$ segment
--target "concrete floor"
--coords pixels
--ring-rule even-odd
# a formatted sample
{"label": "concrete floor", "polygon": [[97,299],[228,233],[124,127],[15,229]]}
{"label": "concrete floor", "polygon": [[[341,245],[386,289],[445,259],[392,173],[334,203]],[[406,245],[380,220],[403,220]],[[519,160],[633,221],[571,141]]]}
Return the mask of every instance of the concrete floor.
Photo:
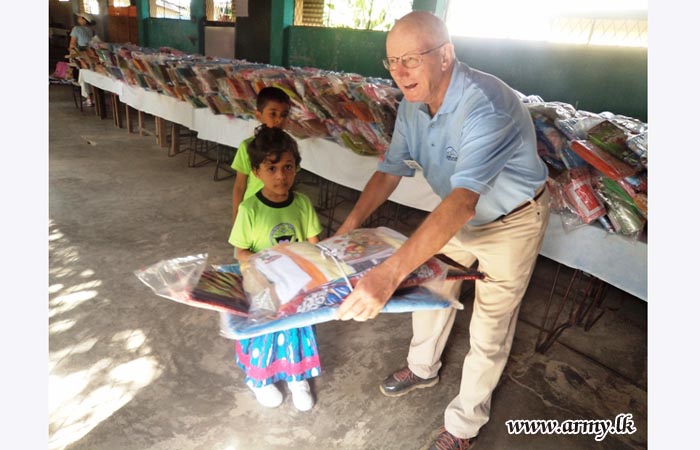
{"label": "concrete floor", "polygon": [[[49,450],[107,450],[390,449],[416,449],[426,444],[429,434],[441,425],[444,408],[457,392],[462,360],[468,349],[468,328],[472,299],[466,286],[463,304],[444,356],[439,385],[396,399],[382,396],[377,387],[384,377],[404,364],[411,333],[409,314],[386,314],[369,323],[331,322],[316,326],[324,373],[312,383],[318,404],[309,413],[296,412],[287,393],[283,406],[272,410],[259,407],[233,360],[233,342],[218,336],[217,314],[157,297],[133,275],[133,271],[164,259],[206,252],[212,264],[227,263],[233,254],[227,240],[231,225],[230,201],[233,178],[213,182],[213,164],[189,169],[186,152],[170,158],[152,136],[140,136],[115,127],[112,120],[100,120],[91,110],[80,114],[73,104],[68,86],[50,86],[49,215]],[[534,346],[557,263],[541,257],[523,303],[510,361],[494,395],[490,420],[480,432],[477,449],[647,449],[647,303],[611,287],[607,297],[610,308],[587,333],[580,327],[568,328],[545,354],[535,353]],[[591,434],[509,435],[504,424],[508,419],[613,419],[622,412],[632,414],[636,432],[628,435],[609,435],[598,443]],[[416,214],[395,227],[409,233],[421,214]],[[315,198],[318,189],[312,184],[301,184],[299,189]]]}

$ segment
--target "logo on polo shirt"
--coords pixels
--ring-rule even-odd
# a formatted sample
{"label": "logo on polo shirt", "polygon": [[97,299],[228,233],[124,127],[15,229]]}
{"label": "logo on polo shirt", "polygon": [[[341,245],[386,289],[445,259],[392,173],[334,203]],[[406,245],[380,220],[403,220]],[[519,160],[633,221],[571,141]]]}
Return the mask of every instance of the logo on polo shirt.
{"label": "logo on polo shirt", "polygon": [[457,151],[451,146],[446,147],[446,154],[445,156],[448,161],[457,161],[458,157]]}

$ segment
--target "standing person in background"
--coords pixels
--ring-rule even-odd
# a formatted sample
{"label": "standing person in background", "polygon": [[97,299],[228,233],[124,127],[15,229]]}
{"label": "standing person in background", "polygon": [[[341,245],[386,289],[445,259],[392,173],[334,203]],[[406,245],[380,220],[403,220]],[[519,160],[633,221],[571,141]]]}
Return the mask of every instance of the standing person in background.
{"label": "standing person in background", "polygon": [[[73,27],[70,33],[69,51],[74,50],[85,50],[89,46],[90,42],[96,35],[94,30],[92,27],[94,24],[88,15],[83,13],[76,14],[78,25]],[[92,99],[92,94],[88,92],[86,86],[81,86],[81,92],[82,96],[88,99],[84,102],[84,106],[89,107],[95,106]],[[78,69],[74,68],[73,72],[75,81],[78,81]]]}
{"label": "standing person in background", "polygon": [[[253,195],[263,187],[263,183],[253,174],[247,147],[254,137],[249,137],[240,143],[231,166],[236,172],[233,189],[232,206],[233,223],[235,223],[239,205],[245,199]],[[289,113],[291,106],[291,98],[282,90],[275,87],[265,87],[259,91],[256,100],[256,108],[255,117],[261,123],[271,128],[277,128],[284,129],[287,123]]]}
{"label": "standing person in background", "polygon": [[[441,202],[397,252],[365,275],[337,310],[338,319],[362,321],[376,317],[400,283],[409,273],[434,254],[443,253],[467,267],[478,260],[478,269],[486,274],[484,281],[476,281],[474,305],[470,327],[470,349],[464,360],[459,393],[446,408],[443,427],[436,431],[430,448],[437,450],[472,448],[479,430],[489,419],[492,394],[504,369],[511,347],[521,301],[529,282],[549,218],[549,196],[546,188],[547,168],[537,154],[535,131],[529,112],[512,89],[495,76],[478,71],[457,60],[446,25],[437,17],[425,11],[414,11],[397,21],[387,36],[385,66],[404,95],[399,107],[391,144],[353,209],[336,233],[340,235],[358,227],[391,195],[403,176],[412,176],[420,169]],[[458,310],[450,308],[412,313],[413,331],[406,366],[386,378],[379,388],[384,395],[398,397],[418,388],[434,386],[439,380],[440,358]],[[460,282],[445,282],[443,294],[455,297],[459,292]]]}
{"label": "standing person in background", "polygon": [[71,40],[70,38],[69,48],[76,48],[82,50],[87,48],[91,39],[95,36],[95,32],[92,27],[93,23],[89,16],[84,13],[78,13],[76,16],[78,25],[73,27],[70,33]]}

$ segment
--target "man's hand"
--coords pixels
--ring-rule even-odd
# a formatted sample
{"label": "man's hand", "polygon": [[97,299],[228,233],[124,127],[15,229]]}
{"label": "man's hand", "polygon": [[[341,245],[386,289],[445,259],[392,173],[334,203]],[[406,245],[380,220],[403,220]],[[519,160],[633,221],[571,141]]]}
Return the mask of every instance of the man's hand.
{"label": "man's hand", "polygon": [[381,264],[368,272],[361,278],[351,294],[345,298],[336,313],[336,317],[341,320],[348,320],[353,319],[357,321],[365,321],[376,317],[391,297],[398,286],[400,282],[392,279],[390,267],[384,264]]}
{"label": "man's hand", "polygon": [[[351,294],[343,301],[336,314],[337,319],[364,321],[371,318],[375,318],[390,298],[403,279],[421,264],[440,251],[447,242],[456,234],[459,229],[473,217],[479,194],[464,188],[455,188],[424,221],[407,241],[389,258],[364,275]],[[356,223],[347,220],[341,229],[350,228]],[[382,178],[381,172],[377,172],[370,181]],[[360,198],[364,199],[367,192],[367,187]],[[400,177],[392,180],[398,183]],[[365,208],[368,212],[375,209]],[[357,204],[353,211],[359,208]]]}

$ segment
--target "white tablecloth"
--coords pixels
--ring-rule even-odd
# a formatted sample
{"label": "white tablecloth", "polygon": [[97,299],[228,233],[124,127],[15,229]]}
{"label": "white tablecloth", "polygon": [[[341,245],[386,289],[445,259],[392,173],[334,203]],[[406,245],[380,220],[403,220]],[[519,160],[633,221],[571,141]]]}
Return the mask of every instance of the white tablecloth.
{"label": "white tablecloth", "polygon": [[85,82],[100,89],[114,93],[121,96],[124,87],[128,86],[127,84],[119,82],[111,78],[89,70],[81,69],[79,72],[79,83]]}
{"label": "white tablecloth", "polygon": [[545,235],[540,254],[568,266],[591,274],[622,290],[647,301],[647,243],[608,233],[600,227],[592,225],[586,225],[569,232],[565,232],[560,215],[552,214]]}
{"label": "white tablecloth", "polygon": [[184,126],[188,128],[193,129],[195,123],[194,118],[194,109],[190,104],[168,96],[160,94],[156,92],[147,91],[139,87],[132,86],[117,82],[123,85],[120,100],[131,107],[144,112]]}
{"label": "white tablecloth", "polygon": [[[567,266],[587,272],[622,290],[647,301],[647,244],[609,233],[596,226],[584,226],[570,232],[565,232],[560,217],[552,214],[540,254]],[[102,89],[119,95],[121,101],[134,108],[179,124],[197,132],[200,139],[235,147],[244,139],[252,135],[258,123],[253,120],[242,120],[223,115],[216,115],[207,108],[194,108],[189,104],[164,95],[142,89],[88,70],[80,70],[80,80]],[[339,184],[360,191],[376,169],[377,158],[359,155],[331,141],[317,138],[298,140],[303,169]],[[425,211],[432,211],[440,200],[428,185],[420,172],[414,178],[404,178],[390,198],[394,202]]]}
{"label": "white tablecloth", "polygon": [[238,147],[241,141],[253,135],[255,128],[258,124],[255,120],[248,120],[238,119],[225,115],[216,115],[208,108],[193,108],[195,125],[194,128],[197,132],[200,139],[215,142],[233,147]]}

